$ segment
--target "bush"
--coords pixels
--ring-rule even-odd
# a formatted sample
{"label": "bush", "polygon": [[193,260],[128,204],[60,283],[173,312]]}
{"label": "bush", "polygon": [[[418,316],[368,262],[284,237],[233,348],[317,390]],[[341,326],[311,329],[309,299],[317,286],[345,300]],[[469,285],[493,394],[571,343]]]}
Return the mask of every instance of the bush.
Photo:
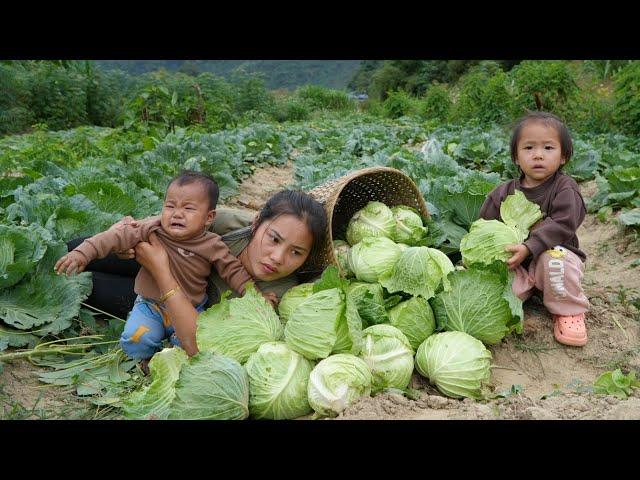
{"label": "bush", "polygon": [[625,132],[631,134],[636,134],[640,133],[640,61],[634,61],[621,70],[614,78],[615,90],[615,114],[614,119],[617,125]]}
{"label": "bush", "polygon": [[263,79],[254,75],[237,75],[233,81],[236,92],[235,98],[236,102],[236,112],[240,114],[252,110],[258,112],[269,113],[273,110],[274,100],[267,90]]}
{"label": "bush", "polygon": [[296,92],[297,96],[308,104],[312,109],[333,110],[337,111],[354,110],[354,103],[350,100],[345,92],[326,88],[320,86],[310,85],[298,88]]}
{"label": "bush", "polygon": [[254,110],[248,110],[242,114],[239,118],[238,125],[240,127],[244,127],[248,126],[253,123],[268,123],[273,120],[272,114],[265,112]]}
{"label": "bush", "polygon": [[124,117],[127,101],[132,96],[136,88],[137,81],[132,77],[122,71],[116,70],[105,72],[96,69],[88,80],[87,95],[87,112],[90,123],[101,126],[114,127],[122,125]]}
{"label": "bush", "polygon": [[457,121],[467,121],[475,119],[481,122],[492,122],[503,123],[509,120],[512,102],[511,96],[507,87],[508,83],[507,76],[496,62],[484,62],[473,68],[461,78],[459,86],[459,94],[452,113],[453,119]]}
{"label": "bush", "polygon": [[363,113],[367,113],[372,116],[381,117],[384,115],[383,108],[383,103],[376,99],[372,98],[368,98],[360,104],[360,109]]}
{"label": "bush", "polygon": [[26,73],[21,69],[6,65],[0,64],[0,100],[0,135],[5,134],[25,132],[34,121],[33,116],[29,108],[31,98]]}
{"label": "bush", "polygon": [[390,91],[398,90],[403,85],[405,74],[401,69],[388,62],[384,62],[383,66],[376,70],[372,77],[368,92],[370,97],[378,100],[385,101]]}
{"label": "bush", "polygon": [[408,93],[402,90],[387,92],[387,98],[383,104],[383,117],[395,119],[410,114],[412,109],[413,104],[412,99]]}
{"label": "bush", "polygon": [[517,117],[525,114],[527,110],[537,110],[534,94],[539,93],[542,105],[542,110],[551,112],[565,119],[571,119],[574,115],[577,104],[579,91],[576,82],[576,76],[568,62],[564,61],[524,61],[510,71],[510,76],[513,82],[514,97],[513,106],[513,114]]}
{"label": "bush", "polygon": [[194,83],[194,93],[204,102],[205,110],[205,123],[209,130],[219,130],[237,126],[238,116],[234,113],[236,102],[237,93],[232,84],[228,83],[223,79],[207,72],[199,75]]}
{"label": "bush", "polygon": [[73,70],[68,70],[51,63],[43,63],[34,66],[29,77],[29,88],[31,95],[30,109],[33,113],[34,121],[45,123],[53,130],[69,129],[89,122],[86,109],[87,87],[85,77]]}
{"label": "bush", "polygon": [[613,117],[614,101],[612,93],[605,87],[597,87],[593,87],[584,89],[579,92],[573,117],[568,119],[568,124],[577,130],[595,133],[606,133],[611,131],[614,121]]}
{"label": "bush", "polygon": [[424,96],[418,102],[417,109],[418,115],[424,119],[436,119],[444,122],[449,116],[452,103],[447,89],[444,85],[435,84],[429,87]]}
{"label": "bush", "polygon": [[596,76],[598,80],[603,81],[610,78],[628,65],[629,61],[627,60],[586,60],[583,64],[584,69],[590,72]]}
{"label": "bush", "polygon": [[279,122],[290,121],[300,121],[309,119],[311,109],[309,104],[303,99],[295,97],[284,97],[284,98],[277,100],[275,106],[273,116],[275,120]]}

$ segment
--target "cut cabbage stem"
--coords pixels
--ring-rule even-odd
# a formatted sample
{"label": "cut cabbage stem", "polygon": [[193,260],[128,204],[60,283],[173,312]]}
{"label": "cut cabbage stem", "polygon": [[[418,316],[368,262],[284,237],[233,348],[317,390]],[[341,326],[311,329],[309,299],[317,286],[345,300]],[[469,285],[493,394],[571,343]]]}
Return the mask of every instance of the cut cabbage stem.
{"label": "cut cabbage stem", "polygon": [[113,318],[120,321],[124,323],[126,323],[126,321],[116,316],[90,305],[83,302],[81,302],[81,305],[94,310],[98,312]]}
{"label": "cut cabbage stem", "polygon": [[[15,360],[15,359],[34,356],[54,354],[73,355],[82,355],[86,353],[84,350],[91,348],[97,345],[118,343],[119,340],[106,341],[100,342],[71,344],[57,345],[57,343],[64,342],[71,340],[81,339],[85,340],[93,338],[98,339],[103,338],[103,335],[89,335],[91,336],[74,337],[54,340],[37,345],[32,349],[24,350],[8,354],[0,355],[0,362]],[[79,353],[77,350],[83,350]]]}
{"label": "cut cabbage stem", "polygon": [[509,370],[514,371],[518,371],[518,369],[510,367],[503,366],[497,365],[491,365],[490,368],[501,369]]}

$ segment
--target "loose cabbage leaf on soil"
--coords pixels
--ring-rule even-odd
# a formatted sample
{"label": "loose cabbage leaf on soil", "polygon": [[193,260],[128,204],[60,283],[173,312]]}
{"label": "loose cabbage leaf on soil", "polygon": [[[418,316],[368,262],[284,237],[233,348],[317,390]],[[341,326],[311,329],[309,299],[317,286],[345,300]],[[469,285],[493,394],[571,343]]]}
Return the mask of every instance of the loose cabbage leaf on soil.
{"label": "loose cabbage leaf on soil", "polygon": [[6,327],[0,327],[0,351],[4,350],[8,347],[20,347],[33,348],[40,339],[34,335],[27,332],[23,332]]}
{"label": "loose cabbage leaf on soil", "polygon": [[620,369],[616,369],[616,370],[603,373],[594,383],[594,393],[601,394],[613,395],[622,400],[624,400],[632,394],[632,388],[640,388],[640,380],[636,380],[636,373],[632,370],[628,375],[624,375]]}

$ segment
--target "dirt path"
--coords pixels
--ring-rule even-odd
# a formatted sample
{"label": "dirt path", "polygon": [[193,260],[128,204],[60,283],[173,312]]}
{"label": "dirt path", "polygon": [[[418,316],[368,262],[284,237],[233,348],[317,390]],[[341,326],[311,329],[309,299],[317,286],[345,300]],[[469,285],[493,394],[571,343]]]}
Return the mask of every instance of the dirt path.
{"label": "dirt path", "polygon": [[64,388],[41,383],[38,379],[38,374],[47,370],[33,366],[28,360],[20,359],[5,365],[0,376],[0,419],[86,419],[95,418],[97,412],[85,401],[74,394],[75,387]]}
{"label": "dirt path", "polygon": [[259,210],[272,195],[285,188],[292,188],[295,183],[293,163],[290,160],[285,167],[277,167],[271,166],[257,169],[254,174],[240,185],[239,193],[225,201],[224,205],[231,207],[254,210]]}

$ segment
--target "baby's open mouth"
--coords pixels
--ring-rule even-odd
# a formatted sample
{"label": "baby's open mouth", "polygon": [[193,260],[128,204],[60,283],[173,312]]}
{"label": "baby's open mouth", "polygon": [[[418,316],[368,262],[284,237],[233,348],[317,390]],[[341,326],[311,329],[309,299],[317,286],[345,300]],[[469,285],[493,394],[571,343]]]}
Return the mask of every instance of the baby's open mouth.
{"label": "baby's open mouth", "polygon": [[182,229],[185,228],[185,225],[181,223],[177,222],[171,222],[171,224],[170,224],[172,228],[178,228]]}

